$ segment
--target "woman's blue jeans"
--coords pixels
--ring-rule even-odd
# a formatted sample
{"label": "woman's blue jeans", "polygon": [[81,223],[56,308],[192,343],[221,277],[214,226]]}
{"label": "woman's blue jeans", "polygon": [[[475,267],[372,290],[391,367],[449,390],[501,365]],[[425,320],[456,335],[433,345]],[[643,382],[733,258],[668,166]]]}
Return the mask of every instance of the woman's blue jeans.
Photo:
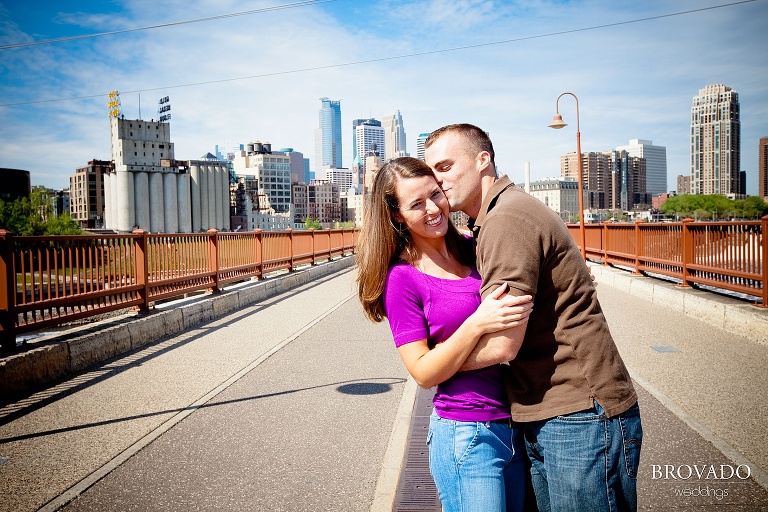
{"label": "woman's blue jeans", "polygon": [[431,416],[428,437],[430,471],[435,482],[444,512],[468,512],[523,511],[526,479],[526,462],[521,429],[513,428],[506,424],[490,422],[463,422],[443,419],[433,412]]}
{"label": "woman's blue jeans", "polygon": [[609,512],[637,510],[636,483],[642,439],[642,429],[638,404],[621,414],[607,419],[602,408],[596,402],[593,409],[537,422],[520,424],[524,431],[526,445],[531,464],[531,477],[539,512]]}

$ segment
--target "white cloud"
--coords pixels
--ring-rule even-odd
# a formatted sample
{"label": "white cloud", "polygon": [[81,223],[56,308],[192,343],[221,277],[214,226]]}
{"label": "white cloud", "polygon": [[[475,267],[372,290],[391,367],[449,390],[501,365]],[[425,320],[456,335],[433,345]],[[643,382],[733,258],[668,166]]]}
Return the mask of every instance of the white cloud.
{"label": "white cloud", "polygon": [[[749,175],[748,190],[756,194],[756,139],[768,134],[766,118],[766,77],[760,51],[768,41],[760,25],[765,9],[760,2],[670,18],[547,37],[536,37],[701,7],[699,2],[651,2],[636,6],[603,1],[518,3],[481,1],[381,2],[360,3],[341,0],[313,6],[0,53],[0,103],[102,94],[94,99],[0,108],[0,166],[30,169],[33,182],[61,188],[72,171],[92,158],[110,158],[105,93],[119,89],[126,117],[137,117],[140,89],[142,118],[156,117],[156,101],[170,95],[173,115],[171,131],[177,158],[196,158],[218,145],[270,140],[274,147],[290,146],[314,160],[314,137],[320,96],[342,101],[344,164],[351,163],[351,120],[360,117],[381,117],[398,109],[402,113],[412,153],[417,135],[451,122],[473,122],[492,133],[500,169],[521,180],[525,161],[531,161],[533,178],[559,174],[559,154],[575,150],[575,105],[572,98],[562,98],[559,109],[571,127],[558,132],[548,129],[559,93],[570,91],[579,95],[583,151],[603,151],[642,137],[667,148],[671,184],[676,173],[687,172],[690,99],[709,83],[722,82],[739,91],[742,111],[742,165]],[[134,0],[121,3],[122,11],[108,16],[91,12],[96,29],[136,27],[245,10],[241,4],[209,1],[160,3]],[[10,26],[0,34],[0,41],[23,40],[23,34],[0,15],[0,26]],[[31,150],[42,141],[57,153]],[[62,15],[56,19],[82,22],[86,18]],[[219,81],[211,84],[185,87],[170,86]],[[440,53],[436,50],[485,45]],[[402,59],[393,57],[436,52]]]}

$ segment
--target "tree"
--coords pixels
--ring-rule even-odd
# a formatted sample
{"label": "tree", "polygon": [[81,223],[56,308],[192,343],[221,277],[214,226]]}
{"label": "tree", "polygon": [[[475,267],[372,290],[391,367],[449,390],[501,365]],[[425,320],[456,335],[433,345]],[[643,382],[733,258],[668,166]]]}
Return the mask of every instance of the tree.
{"label": "tree", "polygon": [[760,218],[768,213],[768,204],[759,197],[755,196],[752,196],[745,199],[734,201],[734,209],[738,217],[746,219],[751,219]]}
{"label": "tree", "polygon": [[34,212],[29,198],[23,197],[10,202],[0,201],[0,228],[11,231],[14,235],[23,236],[28,236],[37,234],[41,234],[40,226],[43,220]]}
{"label": "tree", "polygon": [[683,217],[695,217],[700,220],[717,219],[727,219],[731,217],[750,219],[759,218],[768,213],[768,205],[761,198],[755,196],[740,200],[732,200],[725,196],[717,194],[709,195],[699,195],[684,194],[668,198],[659,210],[670,216],[679,215]]}
{"label": "tree", "polygon": [[63,215],[52,217],[47,220],[44,225],[44,231],[46,235],[73,235],[82,234],[82,231],[77,223],[70,217],[69,213],[64,213]]}
{"label": "tree", "polygon": [[0,201],[0,229],[5,229],[10,231],[16,236],[55,235],[65,235],[82,234],[81,230],[76,222],[72,220],[68,213],[61,216],[55,216],[47,191],[37,188],[32,191],[29,198],[25,197],[19,198],[11,202]]}
{"label": "tree", "polygon": [[307,217],[303,219],[305,227],[306,230],[313,229],[318,230],[323,229],[321,224],[319,220],[315,219],[312,219],[311,217]]}

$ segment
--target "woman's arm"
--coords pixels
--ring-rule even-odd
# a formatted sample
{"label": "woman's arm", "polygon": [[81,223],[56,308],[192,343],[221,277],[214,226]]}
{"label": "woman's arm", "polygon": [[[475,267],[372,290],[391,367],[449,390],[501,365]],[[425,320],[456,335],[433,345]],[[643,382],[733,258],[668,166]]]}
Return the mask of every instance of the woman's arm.
{"label": "woman's arm", "polygon": [[430,350],[426,338],[402,345],[397,349],[407,369],[418,385],[424,388],[430,388],[450,378],[460,369],[483,335],[525,324],[532,308],[531,296],[516,297],[505,295],[506,287],[502,286],[492,292],[449,338]]}

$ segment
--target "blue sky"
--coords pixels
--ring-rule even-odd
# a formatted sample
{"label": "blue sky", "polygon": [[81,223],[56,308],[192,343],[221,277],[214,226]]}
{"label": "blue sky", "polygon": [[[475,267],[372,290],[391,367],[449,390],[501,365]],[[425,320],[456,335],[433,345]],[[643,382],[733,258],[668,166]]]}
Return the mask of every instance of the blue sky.
{"label": "blue sky", "polygon": [[[195,159],[221,145],[231,146],[256,140],[272,142],[273,148],[292,147],[314,161],[314,137],[321,97],[341,100],[344,166],[351,164],[351,119],[382,116],[401,110],[410,152],[415,153],[417,135],[451,122],[471,122],[488,131],[494,142],[499,170],[519,182],[529,161],[533,179],[559,175],[559,155],[575,150],[576,108],[572,97],[562,97],[559,110],[570,127],[557,131],[549,129],[558,95],[569,90],[579,97],[582,151],[606,151],[640,137],[667,148],[669,189],[675,189],[675,175],[688,173],[691,99],[708,84],[723,83],[740,93],[742,133],[742,170],[747,171],[747,193],[757,194],[758,139],[768,135],[767,0],[760,0],[704,10],[732,3],[724,0],[572,1],[509,2],[485,0],[369,1],[333,0],[196,23],[0,51],[0,167],[29,169],[33,184],[57,188],[68,187],[68,176],[91,159],[110,159],[107,92],[118,89],[125,118],[138,118],[157,118],[157,100],[169,95],[172,107],[171,135],[178,159]],[[27,2],[0,0],[0,45],[151,26],[291,4],[302,0],[255,1],[197,0],[31,1]]]}

